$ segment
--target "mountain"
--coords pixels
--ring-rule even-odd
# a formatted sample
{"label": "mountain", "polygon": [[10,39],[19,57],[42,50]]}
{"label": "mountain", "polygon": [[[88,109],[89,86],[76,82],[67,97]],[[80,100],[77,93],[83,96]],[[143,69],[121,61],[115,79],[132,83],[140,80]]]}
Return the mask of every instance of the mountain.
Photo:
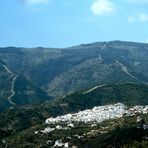
{"label": "mountain", "polygon": [[[12,47],[0,48],[0,147],[40,147],[42,148],[61,145],[68,146],[67,142],[78,147],[126,147],[146,147],[148,134],[146,127],[148,120],[147,116],[148,108],[148,77],[148,44],[117,41],[101,42],[87,44],[83,44],[72,47],[59,49],[53,48],[32,48]],[[45,122],[48,118],[52,121],[57,121],[54,119],[60,119],[60,123],[56,122],[49,125]],[[99,116],[95,116],[90,124],[90,120],[94,112],[95,115],[102,114]],[[97,118],[102,122],[97,123],[92,121]],[[136,120],[141,120],[140,127]],[[128,107],[130,112],[126,112]],[[85,119],[83,124],[81,119]],[[68,123],[63,122],[66,119]],[[76,118],[78,120],[70,120]]]}
{"label": "mountain", "polygon": [[0,59],[4,61],[9,68],[14,71],[20,75],[22,75],[33,84],[47,92],[51,96],[55,98],[63,96],[77,91],[104,84],[117,83],[127,82],[144,83],[148,83],[148,65],[147,67],[148,59],[148,44],[130,42],[114,41],[109,42],[99,42],[88,44],[82,44],[74,47],[58,49],[54,48],[40,48],[42,47],[34,48],[24,48],[14,47],[0,48]]}
{"label": "mountain", "polygon": [[61,74],[49,83],[48,87],[48,91],[55,95],[55,93],[59,94],[60,91],[60,96],[64,95],[65,92],[69,93],[82,89],[92,87],[99,84],[101,85],[104,84],[124,82],[135,82],[137,83],[142,82],[147,83],[148,79],[147,74],[148,68],[146,63],[148,62],[146,56],[148,56],[148,48],[147,44],[141,44],[126,42],[115,41],[113,42],[108,42],[88,44],[66,49],[63,52],[73,56],[74,57],[70,60],[74,60],[78,58],[82,58],[86,57],[84,61],[77,65],[72,67],[66,71]]}
{"label": "mountain", "polygon": [[2,111],[7,108],[10,107],[26,105],[40,103],[38,102],[42,102],[51,98],[51,97],[48,96],[47,93],[42,90],[36,86],[26,79],[23,75],[19,75],[19,74],[14,72],[2,61],[0,61],[0,111]]}

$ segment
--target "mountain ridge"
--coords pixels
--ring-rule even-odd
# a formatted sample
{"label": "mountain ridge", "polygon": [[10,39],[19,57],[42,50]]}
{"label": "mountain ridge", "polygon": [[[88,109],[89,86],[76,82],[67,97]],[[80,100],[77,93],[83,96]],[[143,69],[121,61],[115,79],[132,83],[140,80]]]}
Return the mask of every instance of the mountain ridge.
{"label": "mountain ridge", "polygon": [[[73,93],[73,92],[83,90],[97,85],[117,83],[126,83],[130,82],[137,83],[148,83],[148,65],[147,67],[148,59],[148,44],[132,42],[116,41],[109,42],[98,42],[80,45],[67,48],[44,48],[40,47],[36,48],[15,48],[17,47],[0,48],[0,58],[7,66],[11,70],[16,72],[18,76],[22,76],[29,82],[42,90],[46,93],[53,98],[56,98]],[[7,73],[4,75],[7,76]]]}

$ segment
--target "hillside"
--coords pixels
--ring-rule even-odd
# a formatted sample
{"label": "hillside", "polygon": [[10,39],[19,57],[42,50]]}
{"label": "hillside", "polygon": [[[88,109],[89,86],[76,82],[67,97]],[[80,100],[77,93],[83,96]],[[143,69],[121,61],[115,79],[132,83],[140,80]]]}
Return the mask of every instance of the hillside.
{"label": "hillside", "polygon": [[66,97],[44,102],[40,104],[32,106],[20,107],[16,107],[12,109],[5,110],[4,112],[0,113],[0,123],[0,127],[11,131],[12,133],[37,124],[40,123],[44,122],[45,119],[51,116],[56,117],[54,116],[63,115],[69,113],[73,113],[87,109],[91,109],[95,106],[110,104],[115,103],[119,103],[117,102],[123,103],[129,106],[136,105],[143,105],[148,104],[148,86],[146,85],[134,84],[117,84],[115,85],[109,85],[101,87],[99,87],[88,93],[84,93],[89,90],[86,90],[81,92],[77,92],[73,94],[66,96]]}
{"label": "hillside", "polygon": [[112,103],[116,103],[120,102],[130,106],[133,105],[143,105],[148,104],[148,85],[135,84],[129,83],[131,84],[112,84],[99,87],[89,92],[89,90],[91,89],[78,92],[76,92],[73,94],[65,96],[65,97],[54,100],[51,102],[46,102],[40,105],[40,109],[45,111],[53,115],[64,114],[71,112],[77,112],[77,111],[86,109],[91,108],[97,105],[104,105]]}
{"label": "hillside", "polygon": [[[134,145],[133,140],[140,144],[145,143],[142,138],[147,135],[147,131],[142,131],[140,132],[141,138],[137,142],[137,139],[139,131],[136,128],[137,124],[135,122],[135,117],[133,117],[134,122],[130,123],[131,117],[127,118],[129,119],[123,118],[122,120],[112,121],[107,121],[102,125],[108,127],[108,128],[113,126],[113,129],[108,133],[101,135],[96,134],[94,139],[89,137],[80,139],[75,137],[75,135],[80,135],[86,132],[91,132],[91,130],[96,130],[96,127],[89,127],[91,126],[79,123],[76,128],[65,131],[61,130],[56,131],[51,134],[43,134],[35,135],[34,133],[38,130],[43,130],[45,127],[45,121],[47,118],[54,117],[67,114],[74,113],[81,111],[80,114],[84,112],[85,116],[80,117],[80,122],[84,118],[86,121],[86,113],[90,111],[88,109],[92,109],[92,112],[100,108],[95,106],[118,103],[118,102],[123,103],[129,107],[134,105],[144,105],[148,104],[148,86],[143,84],[137,84],[129,83],[127,84],[112,84],[108,85],[98,86],[85,90],[54,100],[47,101],[40,104],[31,106],[32,105],[26,106],[16,106],[13,108],[8,109],[0,113],[0,137],[1,141],[7,141],[6,143],[10,146],[18,145],[23,147],[29,144],[30,147],[37,147],[42,144],[45,147],[51,144],[45,144],[49,137],[54,142],[50,143],[53,145],[56,139],[63,137],[72,136],[72,140],[70,140],[71,143],[80,145],[82,147],[89,146],[90,144],[97,145],[97,143],[101,145],[110,139],[110,140],[114,139],[114,135],[118,135],[118,139],[125,131],[128,131],[124,134],[128,133],[129,139],[132,139],[131,145]],[[115,113],[116,117],[121,116],[119,112],[116,116],[115,112],[121,110],[116,108],[113,114],[107,117],[111,118]],[[116,130],[121,123],[121,121],[123,122],[122,127],[121,131]],[[129,145],[129,141],[126,141],[126,139],[123,139],[125,145]],[[122,141],[117,140],[116,144],[122,145]],[[103,114],[99,111],[96,115],[98,116],[98,113],[101,113],[99,118],[107,114]],[[138,134],[133,137],[132,134],[133,130]],[[87,120],[93,119],[97,120],[96,116],[94,119],[92,115]],[[98,126],[103,133],[102,126],[98,125]],[[100,141],[100,137],[104,137],[104,140]],[[61,116],[62,122],[65,116]],[[112,123],[117,123],[114,127]],[[130,124],[134,125],[134,127],[131,127]],[[5,145],[5,143],[1,143],[1,145]],[[109,143],[107,144],[111,145],[114,143]],[[139,106],[138,109],[141,109],[141,106]],[[77,117],[75,113],[74,118]],[[63,127],[66,124],[62,124]],[[90,136],[94,137],[93,134]],[[135,111],[137,107],[133,110]],[[89,111],[85,111],[86,109]],[[59,126],[56,128],[60,128]],[[117,105],[114,106],[117,107]],[[103,110],[106,111],[106,109]],[[147,115],[144,116],[147,117]],[[126,119],[126,121],[123,120]]]}
{"label": "hillside", "polygon": [[0,111],[2,111],[7,108],[10,107],[20,106],[25,105],[30,105],[45,101],[45,100],[49,100],[51,97],[48,96],[47,93],[42,90],[36,86],[26,79],[23,75],[19,75],[19,74],[12,71],[4,62],[0,61]]}
{"label": "hillside", "polygon": [[[27,129],[23,129],[23,130],[11,133],[0,129],[1,139],[0,143],[0,147],[14,147],[18,148],[23,147],[28,147],[35,148],[39,147],[43,148],[54,147],[72,147],[74,146],[82,148],[85,147],[92,147],[96,148],[101,147],[114,147],[116,148],[121,147],[125,148],[126,147],[134,147],[138,146],[144,148],[146,148],[148,143],[147,142],[148,130],[145,126],[148,122],[147,114],[148,112],[148,106],[136,106],[129,108],[120,103],[116,104],[96,107],[90,110],[86,110],[73,114],[68,114],[63,116],[59,116],[55,118],[49,118],[42,123],[38,123]],[[26,120],[24,120],[24,121],[26,125]]]}
{"label": "hillside", "polygon": [[[138,130],[137,128],[136,119],[139,116],[147,120],[147,114],[143,115],[141,111],[135,114],[131,117],[125,116],[120,116],[120,110],[117,109],[113,110],[115,117],[121,117],[117,119],[111,118],[112,114],[101,113],[100,118],[105,115],[105,119],[102,124],[100,123],[95,126],[78,122],[87,117],[85,113],[94,111],[105,105],[109,105],[109,109],[104,109],[105,111],[111,109],[114,103],[116,108],[118,102],[122,103],[128,107],[132,107],[136,105],[148,105],[148,58],[148,45],[139,43],[115,41],[110,42],[100,42],[88,44],[84,44],[68,48],[61,49],[45,48],[24,48],[14,47],[0,48],[0,147],[13,147],[17,145],[19,147],[48,147],[67,141],[67,135],[71,137],[70,143],[76,144],[80,147],[86,147],[99,145],[103,147],[112,147],[115,143],[117,146],[125,147],[134,146],[136,142],[139,146],[147,144],[144,138],[147,136],[147,131],[142,129]],[[46,119],[58,118],[63,119],[68,116],[75,118],[82,114],[84,118],[78,118],[78,120],[74,120],[76,127],[65,130],[59,129],[66,124],[61,125],[53,125],[49,128],[46,129]],[[46,134],[47,131],[53,130],[53,128],[58,130]],[[145,110],[148,108],[139,106],[137,107]],[[84,134],[88,133],[88,136],[80,138]],[[122,137],[124,133],[128,139]],[[132,132],[137,133],[132,137]],[[61,136],[65,138],[61,140]],[[121,136],[123,140],[119,140]],[[99,131],[99,134],[94,132]],[[96,115],[94,119],[98,118]],[[68,125],[71,121],[70,119]],[[60,141],[55,141],[59,139]]]}
{"label": "hillside", "polygon": [[68,48],[59,49],[53,48],[40,48],[42,47],[34,48],[8,47],[4,48],[0,48],[0,58],[11,70],[16,72],[17,74],[22,75],[33,84],[47,92],[51,96],[55,98],[59,97],[78,91],[94,87],[97,85],[116,83],[125,83],[129,82],[140,83],[148,83],[148,65],[147,67],[148,59],[148,44],[130,42],[114,41],[109,42],[100,42],[88,44],[83,44],[76,46]]}

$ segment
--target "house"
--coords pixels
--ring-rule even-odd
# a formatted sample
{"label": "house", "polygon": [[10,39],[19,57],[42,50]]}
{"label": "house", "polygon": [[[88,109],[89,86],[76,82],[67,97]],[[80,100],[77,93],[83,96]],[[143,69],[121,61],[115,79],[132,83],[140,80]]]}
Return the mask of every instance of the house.
{"label": "house", "polygon": [[144,130],[148,130],[148,124],[143,124],[143,128]]}

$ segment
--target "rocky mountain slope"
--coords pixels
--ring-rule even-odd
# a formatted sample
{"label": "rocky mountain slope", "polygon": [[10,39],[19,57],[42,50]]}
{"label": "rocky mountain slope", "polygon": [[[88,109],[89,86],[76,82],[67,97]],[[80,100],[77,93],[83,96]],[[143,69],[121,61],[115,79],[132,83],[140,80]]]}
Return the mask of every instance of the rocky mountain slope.
{"label": "rocky mountain slope", "polygon": [[12,71],[4,62],[0,61],[0,111],[2,111],[7,108],[9,107],[13,107],[23,105],[35,104],[49,99],[51,98],[47,95],[48,94],[30,82],[22,75],[20,75]]}
{"label": "rocky mountain slope", "polygon": [[31,49],[10,47],[4,48],[0,48],[0,59],[13,71],[14,71],[20,75],[24,75],[27,80],[46,91],[49,95],[53,97],[57,97],[72,93],[72,92],[81,90],[85,89],[99,85],[113,83],[129,82],[142,83],[148,83],[148,65],[147,67],[148,59],[148,44],[136,43],[130,42],[112,41],[110,42],[100,42],[88,44],[84,44],[77,46],[62,49],[44,48],[29,48]]}

